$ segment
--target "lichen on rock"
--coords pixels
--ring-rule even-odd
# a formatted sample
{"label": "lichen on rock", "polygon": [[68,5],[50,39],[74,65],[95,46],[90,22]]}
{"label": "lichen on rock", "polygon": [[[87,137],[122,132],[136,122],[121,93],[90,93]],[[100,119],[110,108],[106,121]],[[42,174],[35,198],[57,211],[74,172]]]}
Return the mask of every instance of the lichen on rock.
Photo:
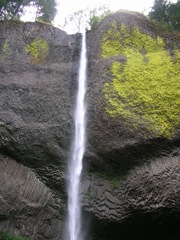
{"label": "lichen on rock", "polygon": [[167,138],[171,138],[179,124],[180,104],[180,81],[180,53],[178,50],[174,50],[172,54],[165,50],[163,39],[159,37],[154,37],[142,32],[137,28],[127,28],[123,23],[119,29],[114,22],[109,29],[105,33],[102,40],[102,56],[106,58],[109,57],[123,54],[126,58],[125,64],[115,61],[113,63],[110,69],[113,79],[111,83],[106,83],[103,90],[107,103],[106,111],[108,112],[111,117],[116,117],[119,115],[123,117],[127,125],[137,128],[142,124],[147,130],[147,134],[151,133],[156,136],[162,136]]}

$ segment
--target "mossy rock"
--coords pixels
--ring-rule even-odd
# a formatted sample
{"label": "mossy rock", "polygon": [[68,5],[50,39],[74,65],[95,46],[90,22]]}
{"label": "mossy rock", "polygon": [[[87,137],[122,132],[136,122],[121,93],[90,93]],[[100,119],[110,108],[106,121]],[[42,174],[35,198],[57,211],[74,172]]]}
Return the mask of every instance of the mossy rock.
{"label": "mossy rock", "polygon": [[122,24],[119,28],[116,23],[112,23],[111,27],[106,31],[102,39],[102,56],[106,58],[114,56],[123,55],[126,57],[125,65],[115,60],[110,69],[112,76],[112,82],[105,84],[103,91],[106,101],[106,112],[113,118],[120,116],[123,117],[126,124],[136,129],[143,125],[147,130],[147,134],[143,137],[147,138],[149,133],[157,137],[172,138],[180,122],[179,115],[180,117],[180,52],[177,50],[171,51],[171,55],[165,48],[165,44],[162,38],[151,36],[142,32],[137,28],[129,28]]}
{"label": "mossy rock", "polygon": [[7,232],[1,232],[0,235],[0,240],[28,240],[28,239],[23,237],[17,236],[13,236],[11,233]]}
{"label": "mossy rock", "polygon": [[30,59],[31,63],[36,64],[40,64],[44,63],[45,60],[48,53],[48,47],[49,49],[47,41],[43,39],[36,39],[34,40],[29,44],[25,46],[25,50],[27,53]]}
{"label": "mossy rock", "polygon": [[4,42],[4,43],[1,50],[0,57],[0,63],[2,63],[8,54],[9,44],[8,40],[7,38]]}

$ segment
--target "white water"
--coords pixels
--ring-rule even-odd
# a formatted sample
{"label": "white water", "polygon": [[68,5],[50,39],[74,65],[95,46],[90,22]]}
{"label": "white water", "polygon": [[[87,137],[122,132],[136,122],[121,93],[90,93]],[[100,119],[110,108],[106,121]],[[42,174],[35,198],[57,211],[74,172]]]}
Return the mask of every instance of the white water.
{"label": "white water", "polygon": [[85,100],[86,86],[86,69],[87,65],[86,50],[86,37],[85,32],[82,35],[82,43],[81,50],[80,63],[78,81],[78,88],[74,118],[75,126],[75,136],[73,145],[72,156],[69,165],[69,175],[70,181],[69,179],[68,194],[68,211],[69,215],[68,222],[69,240],[82,240],[81,227],[81,211],[79,195],[79,190],[80,182],[82,167],[82,162],[85,149],[85,132],[86,126],[85,122],[86,108]]}

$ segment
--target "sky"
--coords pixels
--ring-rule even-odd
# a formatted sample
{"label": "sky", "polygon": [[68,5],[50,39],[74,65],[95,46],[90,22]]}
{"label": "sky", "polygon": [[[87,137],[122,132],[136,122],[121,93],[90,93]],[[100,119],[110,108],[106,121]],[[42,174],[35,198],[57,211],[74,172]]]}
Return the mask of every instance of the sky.
{"label": "sky", "polygon": [[[57,10],[58,8],[58,14],[57,14],[54,22],[55,26],[62,28],[64,22],[64,18],[76,11],[85,9],[88,7],[91,9],[97,8],[103,5],[105,5],[112,11],[116,11],[121,9],[126,10],[137,11],[141,13],[147,14],[151,9],[152,5],[153,7],[154,0],[56,0],[56,1],[58,5]],[[68,32],[69,33],[73,33],[73,25],[72,27],[70,23],[64,30]],[[177,0],[171,0],[171,2],[177,2]]]}
{"label": "sky", "polygon": [[57,0],[59,13],[59,17],[62,13],[64,15],[68,12],[72,12],[76,11],[80,9],[84,9],[88,7],[93,8],[98,7],[102,5],[106,5],[111,9],[109,10],[115,11],[121,9],[131,10],[143,12],[142,11],[149,8],[153,5],[154,0],[75,0],[77,1],[69,0]]}
{"label": "sky", "polygon": [[[82,10],[87,8],[87,7],[91,9],[97,8],[103,5],[105,5],[112,11],[116,11],[121,9],[126,10],[137,11],[141,13],[147,14],[150,10],[153,5],[154,1],[155,0],[56,0],[57,4],[57,8],[58,12],[56,16],[53,24],[57,27],[61,28],[62,30],[64,23],[64,19],[69,15],[79,10]],[[67,24],[69,25],[64,28],[64,30],[69,33],[74,33],[75,29],[72,24]],[[32,14],[31,14],[27,12],[26,16],[21,20],[29,21],[33,21]],[[177,0],[171,0],[171,2],[177,2]]]}
{"label": "sky", "polygon": [[[105,5],[112,11],[116,11],[120,9],[126,10],[130,10],[135,11],[147,13],[151,8],[153,5],[154,0],[57,0],[58,8],[57,6],[58,12],[54,22],[56,27],[60,26],[59,27],[63,25],[64,21],[64,18],[76,11],[85,9],[88,7],[91,9],[97,8],[103,5]],[[69,28],[68,26],[64,29],[69,33],[73,32],[73,28],[74,27],[69,24]]]}

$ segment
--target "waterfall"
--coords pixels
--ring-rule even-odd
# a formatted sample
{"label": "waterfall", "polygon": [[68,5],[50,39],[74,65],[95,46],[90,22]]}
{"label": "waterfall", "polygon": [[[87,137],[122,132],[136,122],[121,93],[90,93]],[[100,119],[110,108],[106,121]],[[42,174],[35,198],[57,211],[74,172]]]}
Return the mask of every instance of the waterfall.
{"label": "waterfall", "polygon": [[81,211],[79,195],[79,190],[80,182],[82,167],[82,162],[85,149],[85,125],[86,106],[85,102],[86,84],[86,70],[87,66],[86,49],[86,36],[85,31],[82,35],[82,42],[81,49],[80,62],[78,80],[78,89],[77,93],[76,106],[74,115],[75,129],[75,135],[74,139],[71,159],[69,165],[69,174],[68,199],[68,213],[69,215],[68,222],[69,240],[82,240],[81,231]]}

